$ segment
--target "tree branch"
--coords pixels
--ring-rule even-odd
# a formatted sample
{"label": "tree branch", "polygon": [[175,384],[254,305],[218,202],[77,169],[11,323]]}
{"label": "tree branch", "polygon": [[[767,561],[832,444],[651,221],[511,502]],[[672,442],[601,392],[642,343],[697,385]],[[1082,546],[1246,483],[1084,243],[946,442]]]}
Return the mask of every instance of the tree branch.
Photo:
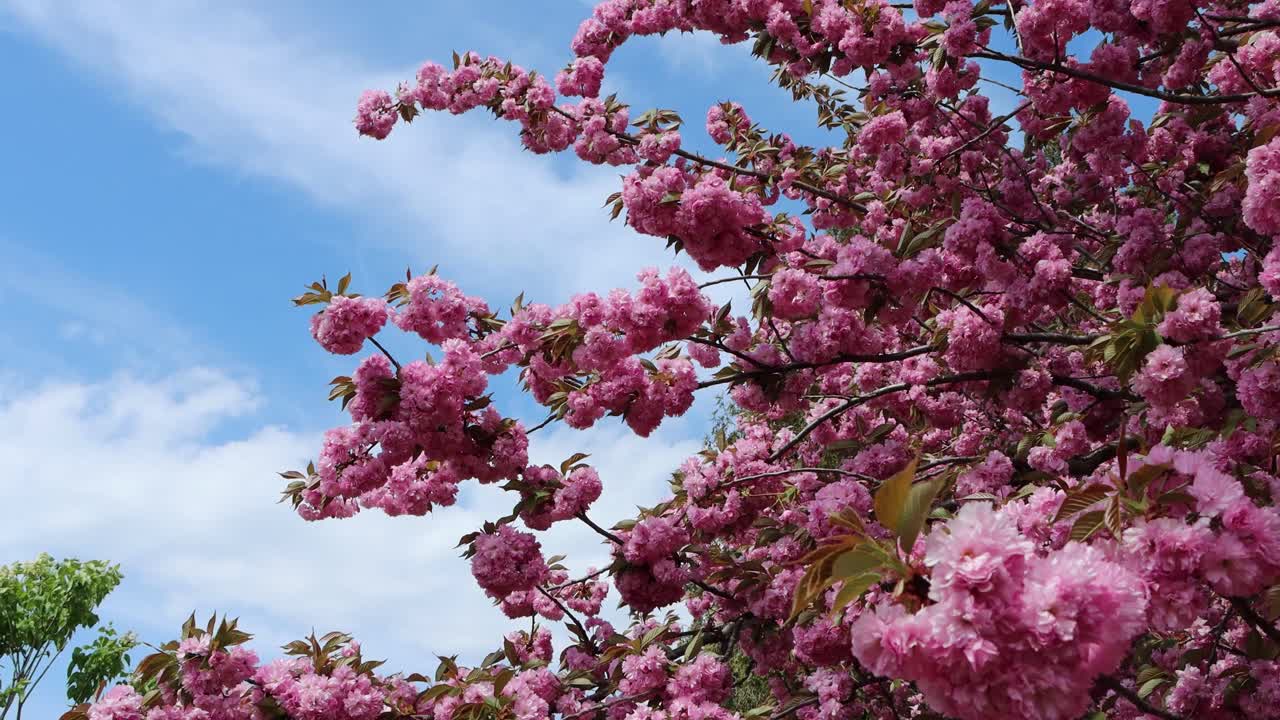
{"label": "tree branch", "polygon": [[369,337],[368,340],[379,350],[385,355],[395,368],[398,373],[401,369],[401,364],[373,337]]}
{"label": "tree branch", "polygon": [[541,586],[537,586],[538,591],[554,603],[569,619],[581,637],[583,641],[587,643],[593,653],[598,654],[600,650],[587,630],[570,609],[551,593]]}
{"label": "tree branch", "polygon": [[1128,701],[1145,714],[1152,715],[1167,720],[1184,720],[1181,717],[1166,710],[1153,706],[1144,699],[1138,696],[1136,692],[1126,687],[1113,677],[1104,675],[1098,678],[1097,682],[1098,686],[1110,690]]}
{"label": "tree branch", "polygon": [[1199,95],[1164,92],[1126,82],[1111,80],[1092,73],[1065,66],[1057,63],[1037,61],[1027,58],[1007,55],[987,48],[982,51],[971,53],[969,57],[1009,62],[1023,68],[1057,73],[1107,86],[1115,89],[1155,98],[1175,104],[1196,105],[1212,105],[1246,101],[1255,97],[1280,97],[1280,87],[1257,92],[1222,95]]}
{"label": "tree branch", "polygon": [[853,362],[880,363],[893,362],[928,353],[936,349],[933,345],[923,345],[901,351],[877,354],[851,354],[841,355],[827,361],[815,363],[797,363],[780,366],[767,366],[757,370],[744,371],[735,375],[702,382],[698,384],[699,389],[768,375],[797,370],[814,369],[842,363]]}
{"label": "tree branch", "polygon": [[601,535],[612,542],[619,545],[625,544],[619,537],[598,525],[594,522],[583,512],[579,512],[575,516]]}
{"label": "tree branch", "polygon": [[795,436],[767,458],[767,462],[774,462],[792,450],[818,427],[827,421],[855,407],[882,396],[907,390],[914,386],[932,387],[970,381],[989,380],[1002,373],[998,371],[977,371],[938,377],[916,385],[909,383],[899,383],[883,387],[871,392],[851,399],[824,412],[799,431]]}
{"label": "tree branch", "polygon": [[1275,623],[1269,621],[1254,610],[1249,600],[1239,597],[1230,597],[1229,600],[1233,607],[1245,621],[1254,626],[1276,644],[1280,646],[1280,631],[1276,627]]}

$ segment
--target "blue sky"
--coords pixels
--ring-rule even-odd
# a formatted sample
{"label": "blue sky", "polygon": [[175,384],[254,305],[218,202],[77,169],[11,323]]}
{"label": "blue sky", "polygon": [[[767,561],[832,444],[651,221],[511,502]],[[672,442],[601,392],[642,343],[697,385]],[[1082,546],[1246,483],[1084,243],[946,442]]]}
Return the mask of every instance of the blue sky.
{"label": "blue sky", "polygon": [[[307,3],[51,2],[0,0],[0,78],[13,102],[0,119],[6,169],[0,176],[0,340],[7,348],[0,384],[0,563],[40,553],[120,561],[127,580],[104,608],[104,617],[154,643],[170,639],[188,613],[230,612],[257,634],[262,652],[313,629],[353,631],[393,668],[433,668],[437,652],[477,657],[512,627],[479,593],[453,547],[457,538],[510,506],[499,492],[468,491],[458,506],[421,520],[366,514],[349,521],[306,524],[275,503],[279,470],[300,466],[317,449],[319,432],[342,419],[325,399],[327,379],[350,370],[353,360],[328,357],[308,338],[306,313],[287,302],[306,282],[352,270],[357,291],[380,292],[411,266],[419,271],[438,263],[443,274],[501,307],[523,289],[531,300],[562,301],[573,291],[629,287],[636,268],[673,262],[660,241],[630,233],[600,207],[617,185],[617,170],[520,152],[511,127],[483,115],[426,117],[381,143],[359,139],[350,124],[356,98],[365,87],[391,88],[426,59],[446,61],[452,49],[493,53],[551,74],[569,58],[568,43],[589,5],[566,0],[525,3]],[[686,143],[707,149],[701,118],[712,103],[732,96],[765,126],[794,131],[812,123],[812,112],[768,84],[769,69],[704,35],[634,41],[611,64],[607,86],[636,108],[673,107],[686,117]],[[557,428],[534,437],[534,460],[557,462],[580,448],[591,453],[607,484],[596,518],[609,523],[662,496],[669,472],[698,446],[714,401],[703,397],[689,415],[641,442],[612,420],[585,434]],[[576,570],[605,558],[594,537],[577,527],[551,533],[548,552],[568,552]],[[63,705],[60,668],[45,682],[29,716],[56,717]],[[513,391],[509,378],[497,383],[505,412],[536,421],[542,415]],[[391,339],[396,354],[411,358],[421,350],[411,340]],[[1011,109],[1007,97],[997,97],[995,112]]]}

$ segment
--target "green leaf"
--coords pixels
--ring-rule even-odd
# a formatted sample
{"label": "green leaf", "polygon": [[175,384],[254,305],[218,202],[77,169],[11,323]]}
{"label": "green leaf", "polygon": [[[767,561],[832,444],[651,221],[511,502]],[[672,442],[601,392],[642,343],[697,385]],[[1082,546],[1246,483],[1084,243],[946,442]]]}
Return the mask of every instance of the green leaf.
{"label": "green leaf", "polygon": [[1156,666],[1147,666],[1140,671],[1135,678],[1135,682],[1140,685],[1154,678],[1161,677],[1166,677],[1166,672],[1163,668]]}
{"label": "green leaf", "polygon": [[896,529],[904,553],[909,554],[930,512],[933,502],[945,483],[945,477],[938,477],[926,482],[915,484],[910,488],[907,499]]}
{"label": "green leaf", "polygon": [[1121,532],[1123,521],[1122,510],[1118,496],[1113,496],[1104,509],[1104,521],[1106,526],[1117,538]]}
{"label": "green leaf", "polygon": [[701,649],[703,644],[703,629],[700,628],[686,646],[683,656],[683,660],[687,662],[697,655]]}
{"label": "green leaf", "polygon": [[1101,485],[1091,485],[1091,486],[1068,493],[1054,519],[1055,523],[1065,518],[1076,514],[1086,509],[1107,497],[1112,489]]}
{"label": "green leaf", "polygon": [[649,630],[642,638],[640,643],[641,647],[646,647],[651,644],[661,636],[666,633],[669,629],[668,625],[663,624]]}
{"label": "green leaf", "polygon": [[909,220],[904,223],[898,244],[897,250],[895,254],[900,258],[905,256],[913,236],[911,224]]}
{"label": "green leaf", "polygon": [[883,483],[875,496],[874,507],[877,520],[898,537],[904,552],[910,552],[929,515],[933,502],[945,483],[943,476],[920,484],[914,484],[915,471],[921,458],[917,455],[907,466]]}
{"label": "green leaf", "polygon": [[577,452],[561,463],[560,468],[561,475],[567,474],[574,465],[580,461],[590,456],[587,453]]}
{"label": "green leaf", "polygon": [[1273,620],[1280,617],[1280,585],[1274,585],[1263,593],[1263,607],[1267,618]]}
{"label": "green leaf", "polygon": [[1090,512],[1080,516],[1073,525],[1068,538],[1082,543],[1087,540],[1099,530],[1104,527],[1105,521],[1105,516],[1103,511],[1099,510]]}
{"label": "green leaf", "polygon": [[853,549],[840,554],[836,556],[832,566],[832,573],[837,580],[846,580],[880,567],[885,561],[885,556],[882,550],[876,545],[870,542],[863,542]]}
{"label": "green leaf", "polygon": [[859,598],[873,585],[880,581],[882,576],[876,572],[868,572],[846,579],[833,601],[832,605],[831,616],[835,617],[846,607]]}
{"label": "green leaf", "polygon": [[876,493],[874,500],[874,510],[876,518],[886,528],[897,530],[899,520],[904,510],[919,460],[918,455],[901,470],[883,483]]}

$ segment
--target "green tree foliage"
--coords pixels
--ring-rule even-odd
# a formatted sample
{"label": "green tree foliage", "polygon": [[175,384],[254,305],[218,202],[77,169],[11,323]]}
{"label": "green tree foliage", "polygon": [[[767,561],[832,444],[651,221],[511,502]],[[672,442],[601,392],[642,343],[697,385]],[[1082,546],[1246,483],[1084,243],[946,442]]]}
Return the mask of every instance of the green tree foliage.
{"label": "green tree foliage", "polygon": [[771,695],[766,677],[756,672],[753,664],[740,648],[734,647],[728,662],[730,668],[733,673],[734,689],[726,705],[731,711],[744,715],[757,708],[770,705]]}
{"label": "green tree foliage", "polygon": [[93,642],[73,649],[68,669],[67,696],[73,704],[85,703],[95,696],[104,684],[127,675],[130,659],[128,653],[137,643],[133,633],[118,634],[110,624],[99,627],[99,633]]}
{"label": "green tree foliage", "polygon": [[[119,567],[102,561],[56,560],[45,553],[33,560],[0,567],[0,720],[14,709],[16,718],[21,719],[24,704],[78,630],[96,626],[99,622],[96,610],[105,597],[118,585],[122,577]],[[68,692],[73,701],[82,702],[93,696],[102,685],[121,676],[129,662],[127,653],[135,644],[132,634],[118,635],[109,625],[101,628],[95,642],[74,649],[68,669]]]}

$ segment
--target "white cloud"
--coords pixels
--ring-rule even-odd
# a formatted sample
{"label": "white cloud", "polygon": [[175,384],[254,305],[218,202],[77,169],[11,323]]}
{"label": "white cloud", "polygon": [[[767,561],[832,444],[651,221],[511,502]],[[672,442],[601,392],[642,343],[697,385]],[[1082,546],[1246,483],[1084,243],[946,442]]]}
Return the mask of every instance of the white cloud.
{"label": "white cloud", "polygon": [[725,48],[716,35],[706,32],[684,33],[670,32],[657,39],[657,47],[661,57],[676,71],[696,71],[706,77],[714,77],[719,75],[728,54],[732,53],[736,60],[739,48],[731,50]]}
{"label": "white cloud", "polygon": [[[210,369],[193,369],[151,382],[123,375],[101,383],[54,382],[30,389],[11,382],[0,398],[0,557],[16,559],[47,551],[59,556],[109,559],[122,564],[127,580],[104,609],[104,616],[152,641],[168,640],[188,613],[227,612],[241,617],[243,626],[258,633],[263,652],[311,629],[354,631],[373,655],[391,658],[391,667],[434,668],[434,653],[460,653],[472,659],[494,647],[501,634],[526,624],[509,621],[481,594],[454,546],[460,536],[505,513],[514,500],[495,488],[469,484],[460,504],[423,518],[391,518],[370,511],[351,519],[306,523],[274,500],[282,483],[275,471],[301,466],[318,447],[318,434],[271,426],[247,433],[234,432],[235,420],[252,419],[260,394],[253,384]],[[645,441],[614,424],[581,433],[559,427],[534,436],[534,461],[556,463],[578,450],[589,452],[605,483],[605,493],[591,514],[607,525],[664,496],[670,471],[697,448],[673,423]],[[546,554],[565,553],[576,572],[607,557],[599,538],[582,524],[565,524],[542,537]]]}
{"label": "white cloud", "polygon": [[190,158],[288,184],[323,204],[374,219],[371,235],[412,251],[414,265],[444,261],[447,272],[472,274],[491,285],[504,276],[501,288],[515,293],[519,286],[554,294],[571,289],[604,289],[629,284],[637,266],[671,263],[659,240],[636,236],[616,222],[609,224],[600,204],[618,186],[616,170],[573,163],[568,171],[520,149],[512,125],[495,122],[480,113],[460,118],[430,114],[381,143],[358,138],[350,124],[356,98],[365,87],[389,88],[413,75],[413,67],[374,67],[349,50],[301,34],[298,21],[261,16],[256,9],[221,3],[206,5],[170,2],[76,3],[11,0],[6,4],[16,23],[111,85],[122,89],[164,127],[186,136]]}

